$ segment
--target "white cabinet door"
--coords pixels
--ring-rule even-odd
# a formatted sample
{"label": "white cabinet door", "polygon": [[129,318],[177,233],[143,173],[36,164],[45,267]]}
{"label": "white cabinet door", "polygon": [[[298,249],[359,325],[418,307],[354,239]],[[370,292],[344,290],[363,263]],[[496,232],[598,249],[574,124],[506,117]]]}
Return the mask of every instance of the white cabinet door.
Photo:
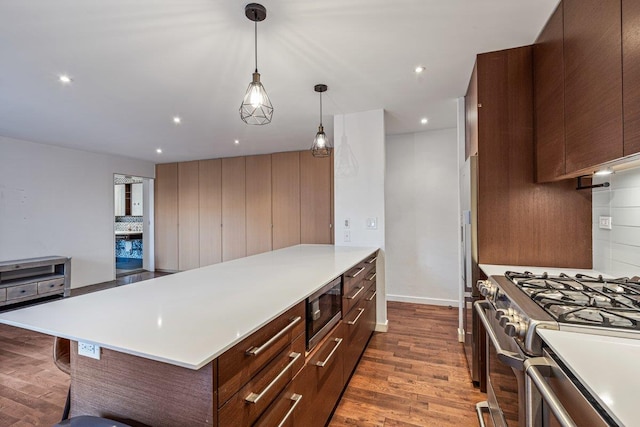
{"label": "white cabinet door", "polygon": [[131,216],[143,216],[143,183],[136,183],[131,185]]}
{"label": "white cabinet door", "polygon": [[125,184],[119,184],[114,186],[114,212],[115,216],[125,216]]}

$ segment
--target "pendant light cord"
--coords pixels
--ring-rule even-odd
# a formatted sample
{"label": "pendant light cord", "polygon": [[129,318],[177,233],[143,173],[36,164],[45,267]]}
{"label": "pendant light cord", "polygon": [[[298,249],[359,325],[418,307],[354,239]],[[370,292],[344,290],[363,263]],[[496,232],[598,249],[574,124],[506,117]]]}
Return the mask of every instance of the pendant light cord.
{"label": "pendant light cord", "polygon": [[322,126],[322,92],[320,92],[320,126]]}
{"label": "pendant light cord", "polygon": [[[255,50],[254,48],[255,58],[255,70],[256,74],[258,72],[257,61],[257,21],[258,20],[254,21],[254,44]],[[255,13],[253,14],[257,16],[257,12],[253,12]]]}

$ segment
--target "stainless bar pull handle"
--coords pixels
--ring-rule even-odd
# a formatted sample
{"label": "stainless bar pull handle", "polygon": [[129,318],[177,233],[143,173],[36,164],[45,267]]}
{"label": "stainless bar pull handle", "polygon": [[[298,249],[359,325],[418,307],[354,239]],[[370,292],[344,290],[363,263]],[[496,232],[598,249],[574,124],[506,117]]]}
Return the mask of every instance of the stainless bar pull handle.
{"label": "stainless bar pull handle", "polygon": [[368,281],[372,281],[376,278],[377,274],[378,273],[373,273],[370,277],[366,279]]}
{"label": "stainless bar pull handle", "polygon": [[351,296],[347,296],[346,299],[355,299],[359,293],[363,291],[364,289],[364,287],[358,287],[358,291],[353,295]]}
{"label": "stainless bar pull handle", "polygon": [[375,261],[376,263],[377,257],[378,259],[377,255],[376,256],[366,261],[369,264],[373,264]]}
{"label": "stainless bar pull handle", "polygon": [[486,427],[483,414],[489,412],[489,406],[487,401],[483,401],[476,404],[476,412],[478,420],[480,427]]}
{"label": "stainless bar pull handle", "polygon": [[371,301],[376,297],[377,293],[377,291],[375,291],[370,298],[367,299],[367,301]]}
{"label": "stainless bar pull handle", "polygon": [[529,359],[525,364],[526,376],[526,384],[527,392],[531,395],[532,389],[530,381],[534,383],[540,394],[551,410],[562,427],[578,427],[575,423],[553,391],[545,379],[545,377],[539,369],[540,366],[546,367],[550,366],[546,358],[541,357]]}
{"label": "stainless bar pull handle", "polygon": [[361,267],[356,273],[351,276],[348,277],[354,278],[358,276],[361,272],[365,270],[365,267]]}
{"label": "stainless bar pull handle", "polygon": [[358,321],[360,317],[361,317],[365,310],[364,308],[358,308],[358,309],[360,312],[359,313],[353,321],[347,321],[346,323],[349,325],[355,325]]}
{"label": "stainless bar pull handle", "polygon": [[253,347],[245,351],[245,355],[255,356],[259,355],[263,351],[270,346],[276,341],[290,330],[294,326],[303,319],[299,315],[291,320],[291,322],[275,335],[262,345],[258,347]]}
{"label": "stainless bar pull handle", "polygon": [[302,395],[294,393],[290,398],[290,400],[294,402],[294,403],[287,413],[285,415],[281,422],[279,423],[277,427],[282,427],[293,412],[301,400],[302,399]]}
{"label": "stainless bar pull handle", "polygon": [[302,354],[293,352],[288,355],[292,359],[276,377],[259,393],[250,393],[244,400],[250,403],[256,403],[277,383],[295,363]]}
{"label": "stainless bar pull handle", "polygon": [[324,361],[319,361],[314,364],[319,367],[323,367],[327,365],[327,364],[341,344],[343,340],[342,338],[334,338],[335,343],[336,343],[333,349],[332,350],[325,359]]}
{"label": "stainless bar pull handle", "polygon": [[505,350],[501,346],[489,320],[485,312],[485,308],[490,308],[491,306],[489,302],[485,301],[476,301],[474,304],[476,312],[477,312],[485,328],[487,333],[497,352],[498,359],[507,365],[519,370],[523,371],[524,358],[523,358],[517,353]]}

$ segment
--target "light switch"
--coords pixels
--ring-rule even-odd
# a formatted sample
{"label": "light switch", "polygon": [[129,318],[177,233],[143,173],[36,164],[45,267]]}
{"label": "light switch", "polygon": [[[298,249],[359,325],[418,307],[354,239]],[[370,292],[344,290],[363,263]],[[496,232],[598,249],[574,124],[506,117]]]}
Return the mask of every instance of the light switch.
{"label": "light switch", "polygon": [[606,229],[611,230],[612,228],[612,217],[608,216],[600,216],[599,219],[599,228],[602,229]]}
{"label": "light switch", "polygon": [[371,217],[366,219],[366,228],[369,229],[377,229],[377,217]]}
{"label": "light switch", "polygon": [[351,219],[347,218],[345,219],[344,220],[344,228],[346,229],[350,229],[350,220]]}

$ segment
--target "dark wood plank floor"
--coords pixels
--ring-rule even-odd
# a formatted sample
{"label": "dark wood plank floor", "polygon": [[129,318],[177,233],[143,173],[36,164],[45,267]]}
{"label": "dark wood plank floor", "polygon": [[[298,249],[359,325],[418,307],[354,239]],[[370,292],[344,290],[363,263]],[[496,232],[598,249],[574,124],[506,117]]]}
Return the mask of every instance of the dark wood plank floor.
{"label": "dark wood plank floor", "polygon": [[[390,302],[388,306],[389,332],[374,334],[330,423],[330,427],[357,426],[407,427],[412,426],[478,426],[474,409],[475,403],[486,399],[485,395],[474,389],[471,385],[461,344],[457,342],[457,309],[442,307]],[[52,361],[52,337],[4,325],[0,325],[0,426],[50,426],[59,421],[68,390],[69,378],[55,367]],[[116,286],[114,281],[75,294]]]}
{"label": "dark wood plank floor", "polygon": [[370,342],[331,420],[330,427],[357,426],[404,427],[445,426],[478,426],[475,410],[475,403],[486,399],[486,395],[473,388],[467,367],[462,345],[457,342],[458,310],[445,307],[389,302],[388,307],[389,331],[385,333],[375,333]]}

